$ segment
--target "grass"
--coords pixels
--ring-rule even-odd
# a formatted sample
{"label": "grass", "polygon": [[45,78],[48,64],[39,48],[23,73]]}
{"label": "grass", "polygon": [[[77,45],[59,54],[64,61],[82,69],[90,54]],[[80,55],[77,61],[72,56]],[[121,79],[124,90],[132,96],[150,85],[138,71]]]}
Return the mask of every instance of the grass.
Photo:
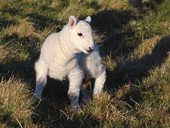
{"label": "grass", "polygon": [[1,93],[0,96],[1,101],[0,104],[0,115],[1,125],[4,125],[8,127],[22,127],[23,125],[26,127],[31,127],[31,122],[32,108],[31,97],[27,84],[18,79],[12,77],[7,81],[2,79],[0,85],[0,89]]}
{"label": "grass", "polygon": [[[0,75],[1,79],[0,86],[0,127],[29,127],[36,128],[59,127],[74,128],[78,127],[91,128],[121,128],[125,127],[134,128],[138,127],[155,128],[166,128],[170,127],[170,44],[170,17],[169,12],[170,4],[170,0],[163,0],[159,1],[153,0],[149,2],[134,3],[127,0],[48,0],[13,0],[15,1],[8,0],[4,1],[0,0]],[[67,22],[69,15],[74,15],[79,18],[82,19],[89,15],[92,17],[92,25],[94,32],[95,41],[99,44],[101,53],[103,57],[103,62],[106,66],[107,70],[107,78],[104,93],[98,99],[94,99],[85,105],[82,105],[82,111],[76,113],[71,110],[69,101],[67,96],[68,82],[66,81],[60,82],[49,79],[46,87],[43,93],[44,98],[38,105],[31,100],[32,93],[35,87],[35,82],[34,63],[38,58],[41,45],[47,36],[51,33],[59,31]]]}

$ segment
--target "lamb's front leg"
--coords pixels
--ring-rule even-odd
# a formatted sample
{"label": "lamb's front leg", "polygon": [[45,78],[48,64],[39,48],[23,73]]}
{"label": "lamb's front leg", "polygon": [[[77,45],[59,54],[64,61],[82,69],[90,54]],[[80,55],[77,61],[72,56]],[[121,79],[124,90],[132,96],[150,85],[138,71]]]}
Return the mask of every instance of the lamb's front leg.
{"label": "lamb's front leg", "polygon": [[73,72],[72,70],[68,76],[69,80],[69,86],[68,95],[71,103],[71,107],[76,110],[80,109],[79,100],[80,88],[82,81],[82,73],[80,69],[74,69]]}
{"label": "lamb's front leg", "polygon": [[94,98],[98,98],[101,93],[103,90],[104,85],[106,78],[106,71],[104,66],[102,64],[100,68],[99,67],[100,75],[99,74],[95,80],[95,83],[93,93]]}

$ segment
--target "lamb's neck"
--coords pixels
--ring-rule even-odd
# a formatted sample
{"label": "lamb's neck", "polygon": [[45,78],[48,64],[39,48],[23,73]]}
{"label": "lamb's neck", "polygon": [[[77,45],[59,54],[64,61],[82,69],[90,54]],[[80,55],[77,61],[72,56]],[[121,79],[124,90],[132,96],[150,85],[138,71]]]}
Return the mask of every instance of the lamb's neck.
{"label": "lamb's neck", "polygon": [[76,54],[76,50],[74,46],[74,44],[72,44],[72,43],[69,39],[71,38],[69,32],[69,30],[66,25],[60,32],[60,37],[59,37],[61,49],[62,55],[63,53],[63,58],[65,61],[69,61],[75,58]]}

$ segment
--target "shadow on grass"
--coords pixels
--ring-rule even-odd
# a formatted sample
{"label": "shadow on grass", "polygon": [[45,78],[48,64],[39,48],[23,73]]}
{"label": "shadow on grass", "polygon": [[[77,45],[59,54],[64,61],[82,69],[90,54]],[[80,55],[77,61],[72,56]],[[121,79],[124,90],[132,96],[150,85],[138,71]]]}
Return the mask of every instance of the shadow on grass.
{"label": "shadow on grass", "polygon": [[[120,55],[127,56],[137,47],[142,43],[141,37],[130,26],[128,26],[129,21],[134,20],[142,19],[144,17],[136,15],[134,12],[128,11],[109,11],[111,10],[107,11],[100,12],[92,17],[92,19],[94,19],[92,23],[95,28],[99,34],[105,34],[105,39],[103,43],[101,45],[102,55],[105,56],[111,55],[113,57],[111,58],[116,58],[120,56]],[[136,60],[129,60],[129,61],[122,64],[118,64],[114,71],[107,71],[106,90],[107,91],[113,93],[114,90],[119,88],[130,83],[132,84],[132,85],[137,83],[143,79],[143,78],[148,77],[151,70],[160,65],[163,64],[168,55],[167,52],[170,51],[170,36],[165,36],[167,37],[164,37],[158,42],[153,50],[151,55],[147,55],[140,59]],[[134,87],[125,95],[123,100],[133,106],[135,105],[135,102],[140,102],[142,99],[141,90],[135,87]],[[131,100],[132,97],[134,101]],[[143,12],[140,13],[144,13],[144,10]]]}
{"label": "shadow on grass", "polygon": [[156,45],[152,51],[152,53],[143,57],[140,59],[135,60],[124,64],[125,65],[120,65],[117,69],[120,75],[121,77],[122,75],[122,79],[120,79],[120,81],[124,81],[123,78],[124,76],[128,77],[126,78],[126,82],[129,82],[134,83],[140,81],[144,78],[148,76],[151,70],[158,66],[162,66],[160,65],[163,64],[168,56],[168,52],[170,51],[170,36],[165,36],[167,37],[163,37]]}
{"label": "shadow on grass", "polygon": [[[110,54],[115,57],[121,53],[128,53],[136,47],[137,47],[138,44],[137,44],[133,42],[140,39],[134,39],[135,31],[134,33],[133,29],[128,26],[129,21],[133,20],[134,19],[138,19],[141,17],[136,16],[132,13],[134,12],[123,10],[124,11],[120,11],[114,10],[115,11],[106,10],[101,12],[100,12],[92,17],[92,26],[96,29],[97,33],[106,35],[105,36],[104,41],[102,44],[102,51],[104,52],[104,56]],[[128,38],[128,44],[127,41],[127,36]],[[137,45],[135,47],[134,43],[135,44]],[[134,45],[130,45],[131,44],[132,44]],[[130,42],[132,43],[129,43]]]}
{"label": "shadow on grass", "polygon": [[8,27],[8,26],[16,24],[15,23],[15,21],[11,20],[3,19],[5,18],[0,18],[0,26],[1,30],[4,28]]}
{"label": "shadow on grass", "polygon": [[[158,41],[152,52],[150,55],[147,55],[139,59],[132,61],[130,61],[122,65],[118,65],[116,69],[108,75],[113,75],[112,77],[115,77],[115,81],[119,82],[118,83],[116,87],[117,88],[121,87],[125,85],[129,85],[129,83],[132,85],[137,83],[141,81],[145,78],[149,76],[151,71],[157,67],[162,65],[165,61],[169,55],[168,54],[169,50],[170,52],[170,36],[165,36],[167,37],[163,37],[159,42]],[[131,87],[131,89],[126,93],[124,95],[121,100],[122,100],[128,103],[129,105],[134,106],[135,106],[136,102],[139,103],[141,100],[142,102],[142,93],[140,93],[146,89],[144,89],[135,87]],[[111,89],[113,88],[108,88],[108,90]],[[106,76],[108,77],[110,76]]]}
{"label": "shadow on grass", "polygon": [[[66,108],[68,108],[68,102],[69,102],[67,98],[65,98],[61,97],[60,100],[58,100],[55,98],[45,98],[45,99],[41,101],[40,105],[37,107],[35,111],[37,114],[32,117],[34,123],[37,124],[35,123],[41,124],[45,124],[46,127],[51,128],[57,127],[72,128],[83,128],[87,127],[90,128],[94,127],[98,127],[98,126],[100,122],[96,119],[94,118],[90,115],[86,115],[86,117],[81,117],[77,114],[79,113],[70,112],[66,113]],[[62,91],[61,89],[61,91],[60,94]]]}
{"label": "shadow on grass", "polygon": [[5,8],[0,9],[0,10],[4,16],[5,13],[7,13],[11,15],[17,15],[21,12],[19,11],[21,10],[14,8],[7,7]]}
{"label": "shadow on grass", "polygon": [[[125,10],[121,11],[113,10],[114,11],[107,10],[105,11],[99,12],[99,13],[93,16],[92,17],[92,26],[96,29],[97,33],[102,34],[106,35],[105,36],[104,40],[100,46],[101,48],[101,52],[102,56],[110,56],[115,59],[116,58],[121,55],[125,55],[127,56],[142,42],[140,36],[127,24],[132,20],[137,20],[142,18],[142,17],[135,14],[134,12]],[[106,82],[107,88],[112,89],[119,88],[121,82],[119,82],[115,73],[117,72],[115,71],[107,71],[107,78]]]}
{"label": "shadow on grass", "polygon": [[156,9],[157,5],[158,5],[164,2],[164,0],[145,0],[147,1],[143,0],[145,1],[141,0],[128,0],[129,2],[130,4],[131,2],[131,6],[132,5],[140,10],[140,11],[144,13],[145,12],[148,10],[156,11]]}
{"label": "shadow on grass", "polygon": [[[1,17],[0,18],[0,27],[1,31],[2,29],[12,25],[15,25],[16,23],[16,21],[14,20]],[[2,14],[0,15],[4,15],[6,14],[9,15],[7,14],[12,15],[17,15],[19,12],[19,10],[17,9],[7,7],[5,8],[0,9],[0,11]]]}

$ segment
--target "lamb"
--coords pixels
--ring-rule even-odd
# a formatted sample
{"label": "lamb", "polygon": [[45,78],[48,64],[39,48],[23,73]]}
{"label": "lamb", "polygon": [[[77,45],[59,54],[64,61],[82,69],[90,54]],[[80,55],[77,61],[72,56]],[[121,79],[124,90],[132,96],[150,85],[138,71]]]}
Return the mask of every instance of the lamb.
{"label": "lamb", "polygon": [[43,90],[47,82],[47,76],[58,80],[62,80],[67,78],[69,80],[69,84],[68,95],[71,103],[71,107],[76,110],[80,108],[79,101],[79,96],[80,90],[83,90],[82,81],[85,78],[95,78],[95,83],[93,92],[93,96],[98,96],[102,92],[106,77],[105,67],[102,63],[102,60],[99,54],[99,49],[97,45],[93,40],[92,29],[89,23],[91,22],[91,17],[89,16],[84,20],[78,22],[75,16],[70,16],[67,24],[63,28],[60,32],[49,35],[44,42],[41,48],[41,52],[38,60],[35,64],[36,78],[36,86],[34,94],[34,97],[41,99]]}

